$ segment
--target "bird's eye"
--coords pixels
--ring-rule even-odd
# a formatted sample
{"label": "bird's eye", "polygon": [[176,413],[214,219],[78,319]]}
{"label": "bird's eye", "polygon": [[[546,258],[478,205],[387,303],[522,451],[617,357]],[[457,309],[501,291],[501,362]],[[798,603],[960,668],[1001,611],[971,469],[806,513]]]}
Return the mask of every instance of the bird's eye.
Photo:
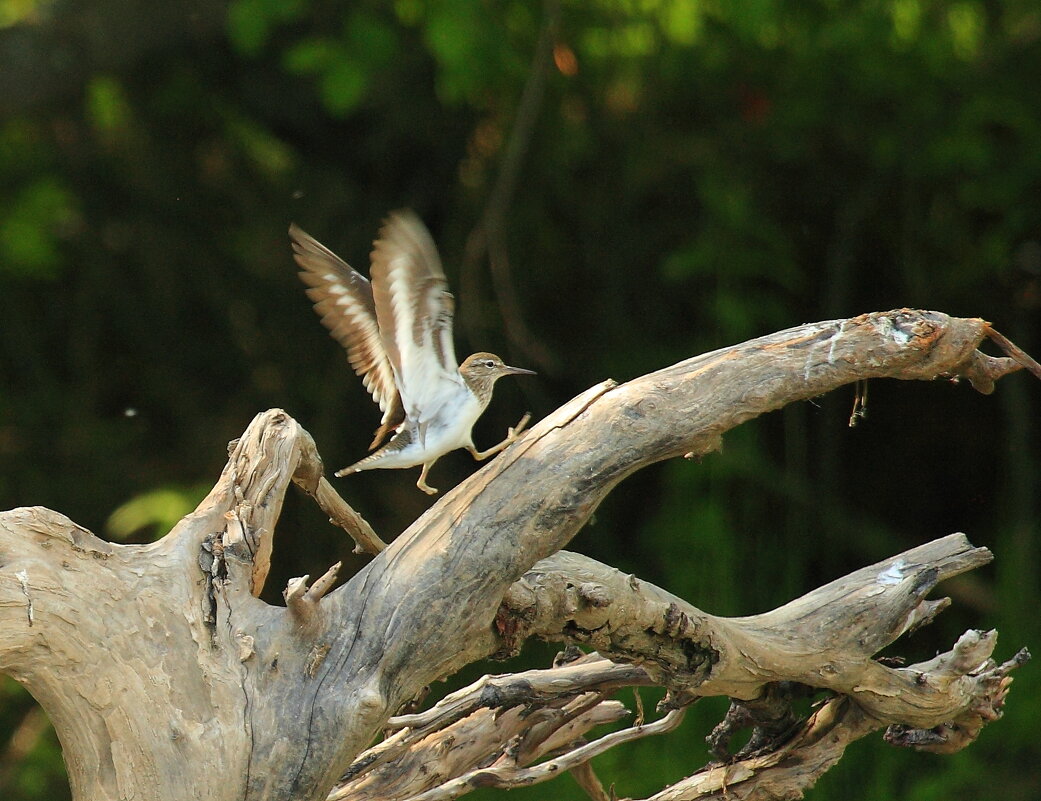
{"label": "bird's eye", "polygon": [[485,359],[484,364],[485,367],[490,369],[495,367],[495,364],[493,360],[486,360]]}

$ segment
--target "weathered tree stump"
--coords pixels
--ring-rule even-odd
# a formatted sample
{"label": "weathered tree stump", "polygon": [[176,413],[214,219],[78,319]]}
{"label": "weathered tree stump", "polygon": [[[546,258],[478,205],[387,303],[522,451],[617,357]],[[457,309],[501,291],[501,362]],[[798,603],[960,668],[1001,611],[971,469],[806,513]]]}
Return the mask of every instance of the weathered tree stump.
{"label": "weathered tree stump", "polygon": [[[1041,376],[1041,368],[980,320],[901,310],[801,326],[685,361],[618,386],[606,381],[559,408],[484,468],[447,494],[387,548],[327,483],[312,438],[280,409],[259,414],[232,448],[227,466],[209,496],[162,540],[149,545],[108,544],[55,511],[27,507],[0,514],[0,669],[25,685],[50,715],[62,744],[75,799],[200,799],[453,798],[476,786],[530,784],[569,768],[595,798],[607,798],[585,762],[617,742],[669,729],[696,697],[723,694],[737,700],[712,740],[720,754],[737,726],[756,727],[750,747],[654,796],[664,799],[798,797],[856,739],[885,726],[892,742],[939,751],[963,748],[1002,710],[1011,670],[1026,653],[998,666],[990,659],[997,635],[968,631],[949,652],[925,663],[895,668],[873,658],[882,647],[941,612],[947,602],[924,600],[937,582],[987,562],[991,554],[954,534],[857,571],[767,614],[733,619],[714,617],[643,581],[562,549],[613,486],[643,465],[680,455],[702,455],[717,449],[724,432],[753,416],[869,378],[929,379],[960,375],[988,393],[996,378],[1025,366]],[[270,567],[274,532],[285,491],[295,481],[374,559],[332,593],[337,565],[312,584],[306,576],[288,583],[284,608],[257,599]],[[587,645],[597,652],[545,671],[490,679],[416,714],[392,717],[427,684],[487,655],[510,653],[531,636]],[[666,686],[665,717],[580,745],[590,727],[626,714],[608,695],[622,686]],[[834,693],[806,722],[790,717],[783,690],[804,686]],[[986,357],[976,347],[990,335],[1012,356]],[[366,752],[375,734],[386,727],[393,733]]]}

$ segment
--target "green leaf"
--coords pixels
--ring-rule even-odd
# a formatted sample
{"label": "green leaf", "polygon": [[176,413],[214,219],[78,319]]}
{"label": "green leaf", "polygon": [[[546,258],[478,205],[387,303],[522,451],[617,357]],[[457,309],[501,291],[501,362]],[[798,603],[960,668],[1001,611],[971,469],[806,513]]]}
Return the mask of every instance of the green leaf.
{"label": "green leaf", "polygon": [[112,76],[100,75],[92,78],[88,83],[86,89],[86,114],[96,130],[109,134],[120,131],[128,127],[132,117],[131,106],[120,82]]}
{"label": "green leaf", "polygon": [[287,49],[283,56],[283,63],[287,70],[297,75],[312,74],[324,71],[328,66],[345,57],[345,52],[342,44],[326,37],[316,37],[303,40],[296,43]]}
{"label": "green leaf", "polygon": [[371,70],[381,67],[392,58],[398,46],[397,38],[393,30],[380,19],[369,13],[356,10],[349,14],[345,27],[346,47],[357,63]]}
{"label": "green leaf", "polygon": [[228,9],[228,33],[233,46],[241,53],[252,56],[260,52],[267,43],[271,32],[278,24],[298,18],[306,8],[301,0],[234,0]]}
{"label": "green leaf", "polygon": [[113,511],[106,522],[106,530],[111,537],[117,540],[125,540],[143,530],[151,528],[152,539],[157,539],[167,533],[180,519],[193,510],[206,494],[205,487],[193,487],[187,488],[167,487],[144,492],[128,500]]}
{"label": "green leaf", "polygon": [[55,277],[61,260],[58,245],[58,235],[61,227],[73,221],[77,215],[75,199],[72,193],[53,176],[45,176],[24,188],[7,209],[0,213],[0,271],[18,275],[42,277]]}
{"label": "green leaf", "polygon": [[328,110],[338,116],[344,116],[358,105],[363,97],[368,85],[367,73],[352,61],[343,60],[338,62],[325,72],[320,82],[321,97]]}
{"label": "green leaf", "polygon": [[246,55],[256,55],[267,42],[271,21],[268,15],[264,12],[263,3],[258,0],[234,0],[228,8],[228,27],[229,37],[236,50]]}
{"label": "green leaf", "polygon": [[662,27],[665,34],[671,41],[685,45],[692,45],[698,40],[702,30],[702,10],[701,5],[693,0],[670,0],[662,10]]}

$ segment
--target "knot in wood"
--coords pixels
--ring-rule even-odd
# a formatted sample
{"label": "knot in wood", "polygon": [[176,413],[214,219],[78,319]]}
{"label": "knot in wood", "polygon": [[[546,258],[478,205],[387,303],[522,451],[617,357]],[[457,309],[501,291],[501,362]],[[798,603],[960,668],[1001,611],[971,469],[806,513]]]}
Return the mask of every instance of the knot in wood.
{"label": "knot in wood", "polygon": [[661,406],[661,395],[663,391],[660,387],[656,386],[645,391],[631,402],[621,407],[621,412],[626,422],[641,422],[647,419],[656,417]]}
{"label": "knot in wood", "polygon": [[594,608],[601,608],[610,604],[611,600],[608,592],[606,588],[599,584],[591,582],[585,582],[578,587],[578,594],[581,599]]}
{"label": "knot in wood", "polygon": [[485,685],[481,692],[479,705],[490,709],[509,708],[526,702],[531,698],[533,691],[531,683],[525,680],[511,682],[505,686],[498,686],[492,683]]}
{"label": "knot in wood", "polygon": [[686,634],[690,626],[690,621],[688,617],[679,607],[675,602],[669,604],[665,612],[664,619],[664,629],[663,633],[671,637],[678,638]]}

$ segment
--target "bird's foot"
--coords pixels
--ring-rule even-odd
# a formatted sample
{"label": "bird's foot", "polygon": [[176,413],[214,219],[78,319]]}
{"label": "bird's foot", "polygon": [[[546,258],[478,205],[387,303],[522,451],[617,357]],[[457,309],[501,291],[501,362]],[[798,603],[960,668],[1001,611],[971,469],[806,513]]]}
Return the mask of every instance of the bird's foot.
{"label": "bird's foot", "polygon": [[479,451],[473,445],[466,448],[472,456],[479,461],[483,460],[498,453],[505,448],[509,448],[514,443],[518,440],[531,418],[531,412],[527,412],[520,422],[511,428],[506,428],[506,439],[497,445],[493,445],[485,451]]}
{"label": "bird's foot", "polygon": [[517,425],[508,429],[507,436],[505,439],[496,445],[484,451],[477,451],[472,445],[467,448],[475,460],[482,461],[490,456],[498,453],[512,444],[517,440],[527,425],[531,418],[530,413],[526,413]]}
{"label": "bird's foot", "polygon": [[416,486],[430,496],[438,493],[438,489],[430,486],[425,482],[430,468],[432,466],[433,462],[423,464],[420,476],[417,482]]}
{"label": "bird's foot", "polygon": [[508,428],[507,442],[511,443],[514,442],[525,429],[531,419],[531,413],[525,413],[525,414],[516,426]]}

